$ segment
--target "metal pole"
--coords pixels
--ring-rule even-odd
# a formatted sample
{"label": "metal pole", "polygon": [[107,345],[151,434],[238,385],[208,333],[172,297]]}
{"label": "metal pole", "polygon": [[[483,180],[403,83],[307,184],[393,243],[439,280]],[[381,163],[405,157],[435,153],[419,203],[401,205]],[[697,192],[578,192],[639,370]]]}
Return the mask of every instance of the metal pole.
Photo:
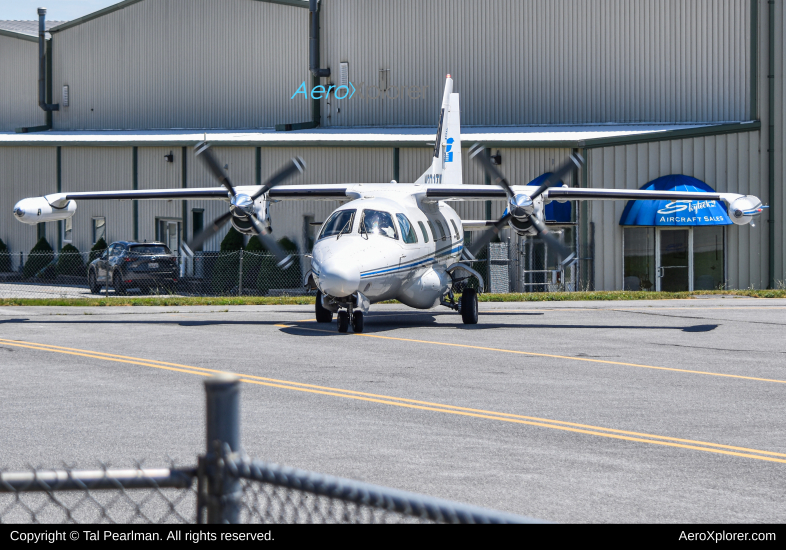
{"label": "metal pole", "polygon": [[240,253],[239,266],[239,279],[238,292],[238,296],[241,296],[243,292],[243,263],[244,251],[241,247]]}
{"label": "metal pole", "polygon": [[228,457],[226,452],[235,453],[240,452],[239,405],[239,379],[233,375],[221,374],[205,381],[206,401],[206,455],[200,468],[206,475],[206,493],[207,523],[238,523],[240,515],[240,480],[227,476],[225,462]]}

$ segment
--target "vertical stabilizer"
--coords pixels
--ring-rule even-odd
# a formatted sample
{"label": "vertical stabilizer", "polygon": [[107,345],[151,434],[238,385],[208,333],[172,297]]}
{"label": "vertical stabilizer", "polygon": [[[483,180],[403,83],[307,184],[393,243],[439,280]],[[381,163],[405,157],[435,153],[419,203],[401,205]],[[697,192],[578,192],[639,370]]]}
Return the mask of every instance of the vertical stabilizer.
{"label": "vertical stabilizer", "polygon": [[432,161],[430,168],[423,173],[415,183],[428,184],[437,183],[462,184],[462,178],[459,93],[452,93],[452,78],[447,75]]}

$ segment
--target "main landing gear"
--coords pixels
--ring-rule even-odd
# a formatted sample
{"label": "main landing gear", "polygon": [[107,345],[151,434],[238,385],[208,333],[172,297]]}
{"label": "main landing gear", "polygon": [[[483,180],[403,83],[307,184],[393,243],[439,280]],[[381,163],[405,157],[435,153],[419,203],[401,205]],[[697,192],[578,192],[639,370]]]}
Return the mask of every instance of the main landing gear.
{"label": "main landing gear", "polygon": [[447,299],[443,297],[441,304],[460,313],[464,324],[473,325],[478,323],[478,303],[477,290],[473,288],[464,288],[460,299],[456,301],[452,289],[448,292]]}
{"label": "main landing gear", "polygon": [[[351,302],[338,304],[338,307],[345,307],[345,309],[340,309],[337,313],[337,320],[338,332],[347,334],[350,324],[354,333],[362,333],[364,329],[364,313],[360,310],[355,310]],[[323,295],[318,289],[315,304],[315,309],[316,319],[318,323],[328,323],[332,322],[333,316],[333,312],[325,307],[322,302]]]}

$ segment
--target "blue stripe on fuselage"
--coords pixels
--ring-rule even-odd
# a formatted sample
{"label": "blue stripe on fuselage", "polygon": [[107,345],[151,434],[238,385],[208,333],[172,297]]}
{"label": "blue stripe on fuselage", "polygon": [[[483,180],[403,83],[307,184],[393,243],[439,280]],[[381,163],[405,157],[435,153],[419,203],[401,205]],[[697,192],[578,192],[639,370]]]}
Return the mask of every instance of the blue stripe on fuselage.
{"label": "blue stripe on fuselage", "polygon": [[437,257],[448,255],[458,252],[460,253],[463,248],[463,239],[458,245],[449,250],[446,249],[428,257],[424,259],[407,263],[403,265],[397,265],[393,267],[389,266],[372,271],[368,271],[361,274],[361,279],[402,270],[406,270],[436,261]]}

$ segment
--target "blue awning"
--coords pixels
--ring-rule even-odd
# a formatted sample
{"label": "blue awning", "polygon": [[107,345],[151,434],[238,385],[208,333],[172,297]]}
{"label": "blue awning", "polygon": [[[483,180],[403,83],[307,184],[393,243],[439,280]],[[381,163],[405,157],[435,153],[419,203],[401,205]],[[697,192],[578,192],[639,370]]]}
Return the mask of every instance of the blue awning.
{"label": "blue awning", "polygon": [[[553,201],[545,206],[545,221],[555,223],[571,223],[571,202],[560,203],[556,201]],[[539,176],[526,185],[530,186],[540,186],[553,173],[549,172]]]}
{"label": "blue awning", "polygon": [[[627,203],[620,220],[620,225],[627,226],[698,226],[731,225],[725,206],[721,201],[710,200],[702,201],[636,200]],[[705,192],[714,193],[713,189],[705,183],[693,177],[682,175],[671,175],[658,178],[640,188],[644,190]]]}

